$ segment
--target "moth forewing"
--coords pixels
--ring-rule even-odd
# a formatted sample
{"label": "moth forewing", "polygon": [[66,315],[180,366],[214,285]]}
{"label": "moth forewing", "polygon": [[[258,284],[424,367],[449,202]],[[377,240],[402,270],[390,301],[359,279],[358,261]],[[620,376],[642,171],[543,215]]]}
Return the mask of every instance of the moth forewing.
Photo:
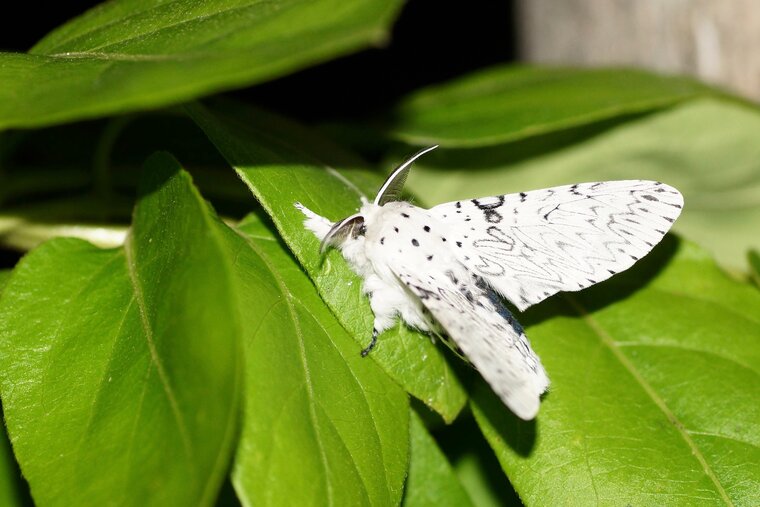
{"label": "moth forewing", "polygon": [[522,310],[559,291],[581,290],[626,269],[646,254],[661,240],[683,208],[683,198],[677,190],[660,182],[637,180],[586,183],[451,202],[426,210],[398,200],[412,162],[436,146],[419,151],[393,171],[372,202],[364,202],[359,212],[334,224],[301,206],[306,225],[322,242],[322,247],[339,247],[350,266],[364,279],[363,287],[376,318],[371,343],[361,354],[366,355],[374,346],[378,333],[392,326],[397,316],[411,326],[431,333],[441,328],[479,371],[503,402],[519,417],[531,420],[537,413],[541,396],[550,382],[520,325],[495,293],[500,293]]}

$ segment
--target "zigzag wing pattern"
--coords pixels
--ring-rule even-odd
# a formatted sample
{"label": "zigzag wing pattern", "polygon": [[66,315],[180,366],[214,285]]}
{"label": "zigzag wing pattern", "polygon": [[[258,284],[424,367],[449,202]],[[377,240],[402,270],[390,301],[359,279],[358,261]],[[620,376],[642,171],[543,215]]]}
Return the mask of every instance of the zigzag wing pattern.
{"label": "zigzag wing pattern", "polygon": [[576,184],[525,192],[446,203],[430,209],[430,213],[450,227],[456,257],[522,310],[560,291],[577,291],[604,280],[628,268],[645,255],[662,239],[682,210],[683,198],[676,189],[660,182],[636,180]]}
{"label": "zigzag wing pattern", "polygon": [[503,305],[492,289],[483,281],[461,266],[445,271],[432,270],[424,273],[400,262],[394,262],[392,268],[400,280],[417,296],[508,407],[521,418],[528,420],[536,416],[540,402],[540,396],[547,388],[549,381],[544,369],[529,343],[520,325]]}

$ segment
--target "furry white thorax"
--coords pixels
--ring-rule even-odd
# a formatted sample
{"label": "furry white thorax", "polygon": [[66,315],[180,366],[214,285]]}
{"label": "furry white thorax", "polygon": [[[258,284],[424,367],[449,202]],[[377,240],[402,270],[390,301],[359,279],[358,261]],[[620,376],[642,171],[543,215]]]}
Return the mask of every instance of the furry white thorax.
{"label": "furry white thorax", "polygon": [[[423,211],[405,202],[393,202],[380,206],[370,202],[365,202],[358,212],[364,219],[366,234],[347,238],[337,246],[353,271],[363,279],[363,292],[369,296],[371,308],[374,314],[374,332],[381,333],[394,325],[397,316],[409,325],[423,331],[430,331],[436,327],[429,317],[425,315],[423,304],[397,277],[376,249],[368,248],[368,244],[378,243],[386,232],[384,217],[389,214],[397,214],[400,208]],[[299,208],[307,218],[304,223],[306,228],[312,232],[320,241],[324,240],[334,223],[301,205]]]}

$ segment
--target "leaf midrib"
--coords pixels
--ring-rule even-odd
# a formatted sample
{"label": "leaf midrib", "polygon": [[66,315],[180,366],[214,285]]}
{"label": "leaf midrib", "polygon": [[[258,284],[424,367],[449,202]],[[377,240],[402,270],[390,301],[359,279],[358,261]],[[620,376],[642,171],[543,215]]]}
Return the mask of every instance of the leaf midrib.
{"label": "leaf midrib", "polygon": [[[199,16],[180,20],[164,25],[155,27],[145,32],[133,33],[128,37],[122,39],[110,41],[109,43],[91,48],[93,50],[100,49],[119,44],[123,44],[141,38],[152,35],[158,32],[188,23],[194,21],[204,19],[210,19],[219,15],[238,10],[242,10],[265,2],[261,1],[255,1],[232,7],[203,16]],[[75,36],[69,37],[58,42],[45,53],[34,53],[37,54],[43,54],[54,55],[55,48],[74,43],[78,40],[85,39],[89,36],[106,30],[115,25],[122,24],[126,21],[146,14],[150,12],[159,10],[180,2],[182,0],[174,0],[146,9],[137,11],[125,16],[94,27],[92,29],[82,32],[78,32]]]}
{"label": "leaf midrib", "polygon": [[[238,312],[239,302],[238,288],[234,274],[233,261],[226,255],[225,248],[226,244],[222,236],[220,227],[227,227],[220,219],[216,220],[211,216],[212,211],[197,189],[193,185],[191,176],[187,173],[181,173],[205,225],[214,239],[221,261],[221,266],[226,278],[227,288],[231,292],[231,296],[234,300],[233,306],[237,320],[238,344],[242,347],[242,329],[241,316]],[[224,438],[211,471],[208,475],[202,489],[202,493],[197,505],[206,505],[212,503],[215,492],[212,487],[215,483],[214,478],[222,474],[227,467],[227,463],[222,459],[225,455],[224,449],[231,446],[230,440],[235,436],[234,429],[237,423],[238,406],[241,399],[243,368],[239,361],[235,366],[235,371],[233,403],[230,404]]]}
{"label": "leaf midrib", "polygon": [[134,296],[138,306],[141,324],[146,340],[150,354],[151,361],[155,366],[164,392],[168,401],[182,440],[184,449],[188,458],[193,458],[192,443],[174,391],[169,381],[168,375],[160,358],[158,352],[153,334],[153,330],[148,317],[145,299],[142,288],[136,269],[136,262],[133,255],[134,245],[134,239],[131,230],[124,244],[124,248],[128,273]]}
{"label": "leaf midrib", "polygon": [[733,507],[733,503],[699,448],[692,439],[690,434],[684,426],[650,384],[644,378],[638,370],[616,345],[612,337],[597,323],[576,298],[569,294],[564,294],[565,299],[581,318],[613,355],[621,365],[628,372],[665,416],[690,449],[692,454],[699,462],[704,472],[714,485],[722,500],[729,506]]}
{"label": "leaf midrib", "polygon": [[[105,55],[118,53],[109,53],[106,48],[128,44],[133,41],[153,36],[160,32],[191,23],[208,20],[237,11],[242,11],[272,2],[260,1],[254,1],[231,7],[208,14],[191,17],[160,26],[156,26],[149,30],[142,32],[129,34],[130,36],[110,41],[83,51],[57,52],[62,46],[74,44],[79,40],[86,39],[96,33],[100,33],[115,25],[123,23],[129,20],[178,2],[178,0],[173,1],[132,13],[127,16],[96,26],[91,29],[63,39],[43,52],[36,52],[36,45],[29,54],[51,56],[65,56],[73,54],[98,54]],[[226,32],[222,33],[198,46],[189,48],[181,53],[174,54],[200,54],[208,52],[199,49],[213,41],[221,39],[240,31],[240,27],[235,25]],[[348,38],[352,38],[355,34],[372,33],[377,30],[371,28],[367,28],[363,25],[352,26],[352,31]],[[257,45],[242,45],[231,49],[233,50],[244,50],[256,47]],[[278,11],[275,16],[282,16],[285,11]],[[266,16],[264,20],[269,20],[273,16]],[[139,56],[148,57],[152,55],[146,54]],[[332,30],[335,31],[336,27],[332,25]],[[293,34],[284,34],[288,36]],[[228,51],[219,51],[223,53]]]}
{"label": "leaf midrib", "polygon": [[312,402],[309,405],[309,415],[314,429],[317,436],[316,440],[323,467],[325,471],[324,477],[325,489],[327,493],[328,505],[333,505],[334,501],[333,496],[332,486],[328,478],[330,468],[320,434],[321,431],[318,419],[314,406],[316,402],[309,368],[305,356],[304,339],[300,325],[298,320],[290,293],[278,273],[270,263],[269,260],[253,242],[237,231],[235,231],[250,247],[267,267],[277,285],[291,317],[295,331],[298,343],[298,351],[304,373],[306,387],[309,398]]}
{"label": "leaf midrib", "polygon": [[[275,280],[282,295],[282,300],[287,302],[288,310],[293,320],[299,340],[299,344],[303,368],[308,376],[309,372],[306,364],[305,351],[303,344],[304,339],[295,310],[292,294],[279,274],[269,262],[267,256],[255,244],[252,239],[275,241],[271,238],[240,233],[240,234],[265,264]],[[370,489],[361,470],[357,465],[358,461],[328,415],[327,420],[339,437],[344,449],[351,458],[354,469],[362,482],[365,493],[369,499]],[[308,306],[297,300],[300,307],[307,313],[314,323],[326,337],[330,335],[328,331]],[[348,368],[349,372],[357,385],[368,410],[371,414],[371,407],[361,383],[352,369]],[[385,462],[382,443],[379,438],[379,430],[374,418],[370,416],[374,429],[375,441],[382,456],[381,460]],[[313,390],[309,389],[309,394],[314,404],[324,409],[314,395]],[[384,466],[385,483],[390,485],[389,470]],[[391,490],[386,490],[388,498],[392,497]],[[333,348],[340,354],[339,350],[332,344]],[[310,379],[306,379],[310,387]],[[314,408],[310,406],[310,413]]]}
{"label": "leaf midrib", "polygon": [[[347,368],[359,389],[358,389],[366,406],[368,413],[372,414],[371,406],[361,382],[351,368]],[[385,456],[383,452],[383,447],[379,437],[380,431],[374,417],[370,417],[374,430],[372,434],[380,452],[382,462],[385,463]],[[327,337],[331,335],[318,318],[313,314],[309,308],[302,304],[302,308],[308,313],[316,324]],[[387,466],[383,468],[386,480],[385,483],[389,485],[391,484],[390,472]],[[369,493],[365,480],[357,466],[355,466],[357,473],[362,480],[366,491]],[[354,457],[349,448],[341,438],[344,447],[355,463],[358,461]],[[340,353],[333,343],[333,347],[340,355]],[[334,428],[336,426],[330,421]],[[392,496],[389,490],[389,497]]]}
{"label": "leaf midrib", "polygon": [[[98,267],[96,271],[89,277],[85,283],[80,284],[79,290],[69,298],[59,303],[63,307],[78,300],[98,278],[103,272],[121,257],[116,255],[108,260],[102,265]],[[51,343],[55,344],[59,341],[62,331],[74,314],[68,313],[60,320],[56,329],[52,336]],[[44,367],[42,370],[42,377],[40,381],[40,385],[46,385],[48,382],[47,378],[51,369],[54,355],[49,353]],[[39,406],[46,406],[44,390],[40,392],[39,401]]]}

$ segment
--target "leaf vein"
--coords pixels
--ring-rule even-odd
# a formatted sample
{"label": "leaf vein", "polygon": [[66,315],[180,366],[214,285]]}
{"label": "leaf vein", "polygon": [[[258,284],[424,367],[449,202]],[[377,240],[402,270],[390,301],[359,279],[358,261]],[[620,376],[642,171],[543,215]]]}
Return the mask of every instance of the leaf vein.
{"label": "leaf vein", "polygon": [[683,439],[691,451],[692,455],[698,460],[705,474],[711,481],[725,504],[733,507],[733,503],[704,456],[680,421],[654,389],[645,379],[638,370],[616,344],[613,338],[597,323],[576,298],[569,294],[564,294],[565,299],[597,336],[602,344],[606,346],[617,360],[629,373],[670,422]]}

